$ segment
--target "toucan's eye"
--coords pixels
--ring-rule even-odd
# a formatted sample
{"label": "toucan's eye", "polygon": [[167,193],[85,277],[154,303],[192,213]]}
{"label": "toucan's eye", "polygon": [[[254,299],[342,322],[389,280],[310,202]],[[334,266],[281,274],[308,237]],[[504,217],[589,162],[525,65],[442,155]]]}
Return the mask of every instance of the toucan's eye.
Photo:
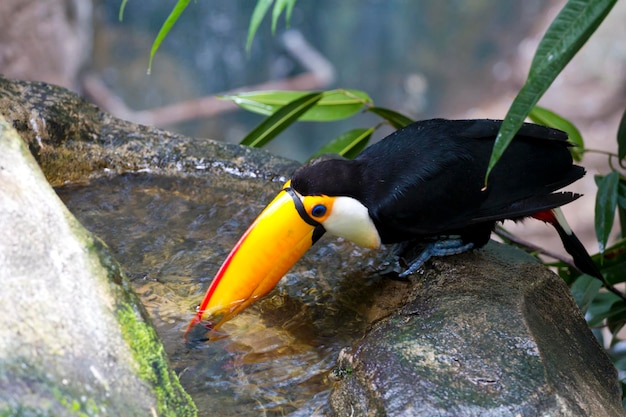
{"label": "toucan's eye", "polygon": [[323,217],[326,213],[327,209],[325,205],[319,204],[313,207],[311,211],[311,215],[314,217]]}

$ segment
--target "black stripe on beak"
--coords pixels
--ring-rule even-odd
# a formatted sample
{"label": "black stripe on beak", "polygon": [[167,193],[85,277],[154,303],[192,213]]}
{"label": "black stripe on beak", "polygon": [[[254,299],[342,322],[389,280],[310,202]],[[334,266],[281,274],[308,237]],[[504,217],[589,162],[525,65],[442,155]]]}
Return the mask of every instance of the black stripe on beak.
{"label": "black stripe on beak", "polygon": [[319,222],[315,220],[307,213],[301,200],[295,191],[291,187],[287,187],[282,189],[289,194],[294,202],[297,211],[301,218],[308,224],[315,227],[322,226]]}

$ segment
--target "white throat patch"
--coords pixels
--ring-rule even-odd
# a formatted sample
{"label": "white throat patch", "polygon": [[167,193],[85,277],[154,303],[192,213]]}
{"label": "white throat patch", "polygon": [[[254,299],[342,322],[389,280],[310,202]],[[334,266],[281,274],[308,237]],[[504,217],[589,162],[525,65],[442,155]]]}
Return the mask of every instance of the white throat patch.
{"label": "white throat patch", "polygon": [[354,198],[342,196],[337,196],[334,200],[331,213],[326,220],[322,223],[327,232],[333,235],[345,238],[355,243],[360,246],[370,248],[378,248],[381,243],[379,234],[374,224],[369,215],[368,209],[364,205]]}

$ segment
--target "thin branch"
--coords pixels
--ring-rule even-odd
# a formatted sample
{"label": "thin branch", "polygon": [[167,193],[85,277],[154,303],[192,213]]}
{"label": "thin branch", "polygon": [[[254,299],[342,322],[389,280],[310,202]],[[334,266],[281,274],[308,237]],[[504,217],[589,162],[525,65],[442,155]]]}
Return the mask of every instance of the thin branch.
{"label": "thin branch", "polygon": [[604,155],[608,157],[608,163],[609,167],[613,170],[617,170],[616,169],[613,164],[613,159],[617,159],[618,163],[618,164],[622,169],[626,169],[626,165],[624,165],[624,160],[620,160],[618,155],[615,153],[603,150],[586,148],[584,150],[583,148],[583,153],[591,153]]}
{"label": "thin branch", "polygon": [[512,234],[505,229],[500,226],[498,226],[494,232],[500,237],[515,244],[519,245],[527,249],[532,252],[536,252],[544,255],[566,264],[571,267],[577,269],[573,262],[573,260],[558,253],[553,252],[538,246],[532,243]]}
{"label": "thin branch", "polygon": [[[562,255],[552,252],[533,244],[510,233],[500,226],[498,226],[494,232],[494,233],[504,239],[528,249],[533,252],[537,252],[555,259],[578,271],[579,270],[575,265],[572,259],[563,257]],[[614,294],[624,301],[626,301],[626,295],[607,282],[605,278],[593,276],[595,278],[601,281],[606,289]]]}
{"label": "thin branch", "polygon": [[[123,100],[118,96],[97,76],[92,75],[83,77],[83,87],[87,95],[92,99],[94,103],[117,117],[141,124],[162,127],[194,119],[210,117],[240,108],[230,101],[222,100],[212,95],[151,109],[139,111],[129,108]],[[289,54],[305,68],[307,72],[292,77],[239,88],[218,94],[217,95],[229,95],[247,91],[280,90],[315,90],[325,88],[335,80],[335,71],[333,66],[329,61],[310,45],[298,31],[289,30],[281,38],[282,43]]]}

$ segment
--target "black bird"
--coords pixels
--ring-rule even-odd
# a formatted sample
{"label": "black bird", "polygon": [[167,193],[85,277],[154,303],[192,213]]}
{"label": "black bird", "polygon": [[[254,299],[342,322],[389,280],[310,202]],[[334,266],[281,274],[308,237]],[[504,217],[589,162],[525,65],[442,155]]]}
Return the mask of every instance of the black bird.
{"label": "black bird", "polygon": [[554,226],[578,268],[591,275],[603,279],[587,252],[567,224],[558,208],[576,199],[581,195],[557,191],[585,175],[584,168],[573,164],[566,132],[532,124],[524,124],[491,173],[488,186],[484,189],[484,177],[495,139],[501,124],[501,120],[452,120],[434,119],[414,123],[392,134],[366,149],[353,160],[336,157],[321,158],[297,169],[275,198],[247,230],[219,270],[188,329],[203,319],[221,315],[221,320],[216,327],[271,290],[288,270],[324,232],[348,239],[363,247],[378,248],[381,243],[420,244],[425,250],[402,275],[414,272],[430,257],[454,254],[485,246],[496,223],[508,219],[537,218]]}

